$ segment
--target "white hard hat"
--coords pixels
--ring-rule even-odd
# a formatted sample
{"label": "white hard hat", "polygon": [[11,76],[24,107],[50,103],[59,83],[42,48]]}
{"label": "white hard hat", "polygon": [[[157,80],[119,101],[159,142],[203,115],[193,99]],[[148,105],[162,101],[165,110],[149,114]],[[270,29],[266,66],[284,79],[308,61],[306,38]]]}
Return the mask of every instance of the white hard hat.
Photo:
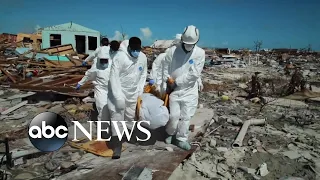
{"label": "white hard hat", "polygon": [[186,44],[192,44],[192,45],[197,43],[199,40],[199,30],[194,26],[192,25],[190,25],[186,27],[181,37],[181,41]]}

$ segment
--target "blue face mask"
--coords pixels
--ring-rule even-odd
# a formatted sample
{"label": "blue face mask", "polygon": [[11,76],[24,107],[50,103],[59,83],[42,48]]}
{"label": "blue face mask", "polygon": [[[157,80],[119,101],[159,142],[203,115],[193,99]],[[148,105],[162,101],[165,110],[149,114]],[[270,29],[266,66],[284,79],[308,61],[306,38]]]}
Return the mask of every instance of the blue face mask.
{"label": "blue face mask", "polygon": [[110,54],[113,54],[117,51],[110,50]]}
{"label": "blue face mask", "polygon": [[139,56],[140,51],[131,51],[131,55],[136,58]]}
{"label": "blue face mask", "polygon": [[105,69],[108,68],[108,63],[104,63],[100,65],[103,66],[101,67]]}

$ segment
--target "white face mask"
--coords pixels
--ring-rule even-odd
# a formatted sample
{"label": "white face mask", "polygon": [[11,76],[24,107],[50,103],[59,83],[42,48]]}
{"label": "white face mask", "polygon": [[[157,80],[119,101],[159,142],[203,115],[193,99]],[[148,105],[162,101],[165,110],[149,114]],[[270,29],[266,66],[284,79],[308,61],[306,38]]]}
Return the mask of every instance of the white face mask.
{"label": "white face mask", "polygon": [[185,44],[184,45],[185,50],[189,52],[190,51],[194,48],[195,45]]}

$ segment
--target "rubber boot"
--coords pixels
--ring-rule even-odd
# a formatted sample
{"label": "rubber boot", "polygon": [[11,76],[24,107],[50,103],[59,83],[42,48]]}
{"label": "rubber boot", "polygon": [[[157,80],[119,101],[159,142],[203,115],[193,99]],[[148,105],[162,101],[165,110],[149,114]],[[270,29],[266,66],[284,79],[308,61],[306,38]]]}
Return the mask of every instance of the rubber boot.
{"label": "rubber boot", "polygon": [[110,147],[113,151],[112,159],[119,159],[121,157],[122,147],[122,141],[119,141],[118,137],[116,136],[112,136],[111,139],[110,143]]}
{"label": "rubber boot", "polygon": [[191,148],[191,144],[190,146],[189,142],[185,141],[181,141],[177,140],[174,142],[175,145],[182,149],[186,150],[190,150]]}
{"label": "rubber boot", "polygon": [[168,144],[172,144],[172,136],[168,136],[165,140],[165,143]]}
{"label": "rubber boot", "polygon": [[122,151],[122,142],[118,142],[120,143],[115,147],[113,149],[113,154],[112,159],[120,159]]}

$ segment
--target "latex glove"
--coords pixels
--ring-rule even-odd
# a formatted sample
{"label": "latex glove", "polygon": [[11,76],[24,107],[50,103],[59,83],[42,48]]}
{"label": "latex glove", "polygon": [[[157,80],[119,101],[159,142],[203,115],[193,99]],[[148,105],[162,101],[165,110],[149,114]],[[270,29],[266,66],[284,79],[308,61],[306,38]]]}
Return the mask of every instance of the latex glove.
{"label": "latex glove", "polygon": [[77,84],[75,89],[78,90],[80,89],[81,85],[79,84]]}
{"label": "latex glove", "polygon": [[86,66],[87,64],[86,60],[85,62],[84,60],[82,63],[82,66]]}
{"label": "latex glove", "polygon": [[155,80],[151,79],[149,81],[149,85],[153,85],[155,82]]}

